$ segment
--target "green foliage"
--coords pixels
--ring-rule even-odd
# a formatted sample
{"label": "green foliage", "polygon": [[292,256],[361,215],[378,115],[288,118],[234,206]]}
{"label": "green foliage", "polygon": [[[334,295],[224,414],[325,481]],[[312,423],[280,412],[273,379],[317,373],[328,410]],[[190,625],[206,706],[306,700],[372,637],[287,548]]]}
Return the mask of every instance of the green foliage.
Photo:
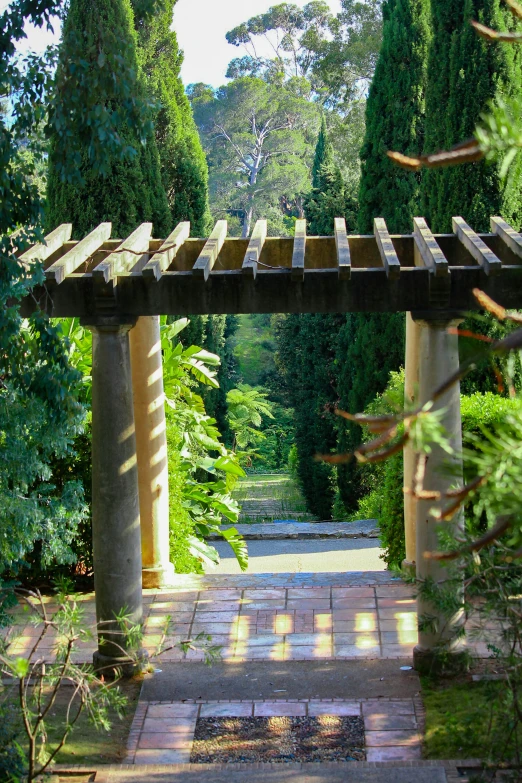
{"label": "green foliage", "polygon": [[361,151],[362,169],[359,198],[359,230],[363,233],[372,233],[374,217],[384,217],[391,233],[409,233],[412,229],[412,218],[419,213],[419,175],[396,167],[386,156],[386,151],[399,149],[406,155],[417,155],[421,152],[424,139],[424,106],[427,76],[427,55],[430,37],[429,16],[429,0],[387,0],[383,6],[384,23],[382,44],[367,104],[365,141]]}
{"label": "green foliage", "polygon": [[303,207],[308,223],[307,230],[310,235],[332,235],[334,228],[334,218],[339,217],[345,217],[348,232],[353,232],[356,226],[357,202],[347,191],[340,169],[334,162],[333,148],[328,136],[325,116],[323,115],[315,153],[314,163],[312,171],[312,189],[304,199]]}
{"label": "green foliage", "polygon": [[20,733],[14,719],[13,712],[7,705],[0,704],[0,781],[7,783],[17,783],[23,779],[25,765],[22,750],[19,744],[19,737]]}
{"label": "green foliage", "polygon": [[[0,94],[10,98],[9,111],[0,113],[0,186],[5,197],[0,202],[0,405],[0,508],[1,570],[7,564],[13,569],[40,541],[45,562],[56,559],[71,560],[70,542],[85,510],[79,485],[68,481],[60,494],[50,474],[50,461],[71,456],[72,440],[81,427],[85,412],[78,402],[80,377],[68,362],[68,349],[59,332],[39,310],[26,322],[20,317],[19,304],[35,285],[45,282],[41,265],[37,260],[24,267],[17,257],[25,248],[43,239],[41,227],[43,208],[39,179],[46,154],[41,128],[54,137],[54,163],[59,176],[71,183],[81,181],[80,158],[87,149],[91,176],[107,174],[116,160],[131,161],[150,128],[145,102],[134,93],[135,77],[129,57],[121,54],[121,42],[112,32],[99,27],[99,63],[88,62],[78,39],[70,48],[67,69],[75,88],[62,92],[65,82],[54,78],[57,51],[50,47],[43,55],[17,55],[17,46],[26,36],[27,24],[48,28],[53,17],[63,18],[64,3],[54,0],[29,0],[10,4],[0,14]],[[115,103],[101,103],[99,99],[102,85],[110,84]],[[131,127],[138,144],[130,146],[123,130]],[[154,0],[143,0],[150,11],[154,8]],[[66,78],[62,67],[59,78]]]}
{"label": "green foliage", "polygon": [[[469,23],[471,18],[496,29],[522,29],[501,0],[451,0],[432,0],[433,35],[428,63],[430,76],[426,98],[426,153],[448,148],[473,134],[479,117],[492,102],[497,106],[484,120],[479,136],[491,159],[504,149],[520,113],[509,119],[511,109],[518,111],[522,81],[522,48],[515,46],[494,46],[479,37]],[[443,232],[451,230],[451,215],[461,215],[478,231],[489,231],[489,217],[494,214],[501,215],[518,227],[522,220],[522,209],[519,184],[522,156],[519,152],[514,161],[510,154],[506,164],[512,163],[508,176],[502,180],[502,158],[489,165],[484,162],[466,166],[424,172],[422,179],[423,212],[430,220],[432,231]]]}
{"label": "green foliage", "polygon": [[239,384],[237,388],[230,390],[227,395],[228,412],[230,428],[234,435],[233,450],[241,449],[241,456],[250,460],[257,444],[264,438],[261,428],[264,418],[274,419],[272,406],[265,393],[260,389],[251,387],[246,384]]}
{"label": "green foliage", "polygon": [[[351,515],[351,519],[372,518],[378,519],[381,532],[381,544],[384,551],[383,558],[388,568],[399,569],[405,556],[403,473],[403,455],[399,453],[383,462],[362,464],[358,472],[362,487],[366,494],[360,499],[357,510]],[[390,378],[384,392],[376,397],[365,409],[365,414],[372,415],[395,414],[403,410],[404,400],[404,370],[390,373]],[[375,436],[359,428],[359,442],[372,440]]]}
{"label": "green foliage", "polygon": [[[153,132],[151,108],[146,102],[144,78],[137,60],[137,42],[130,0],[71,0],[64,25],[55,85],[57,99],[54,110],[49,159],[48,196],[46,223],[50,229],[63,222],[72,222],[75,237],[81,238],[103,220],[112,222],[114,234],[122,236],[131,233],[141,221],[153,221],[156,236],[166,236],[170,229],[171,217],[160,173],[159,157]],[[97,144],[107,145],[103,167],[93,167],[93,158],[97,153],[93,142],[80,147],[76,137],[78,124],[86,121],[85,116],[98,124]],[[85,98],[84,115],[68,111],[70,103],[75,101],[79,93]],[[79,175],[76,179],[64,176],[64,159],[73,161]],[[135,123],[135,111],[145,112],[146,122]],[[84,83],[88,73],[90,77],[90,95],[84,95]],[[118,144],[114,142],[113,135],[118,135]]]}
{"label": "green foliage", "polygon": [[[390,372],[399,370],[404,361],[404,350],[405,330],[403,314],[365,314],[348,314],[338,336],[336,352],[338,407],[349,412],[364,410],[368,404],[384,391],[389,379]],[[359,466],[353,462],[338,467],[338,483],[341,500],[351,514],[362,494]],[[337,423],[338,429],[338,449],[342,452],[352,452],[360,442],[361,433],[359,427],[340,418]]]}
{"label": "green foliage", "polygon": [[288,469],[290,451],[294,440],[294,421],[292,409],[284,407],[276,402],[271,402],[271,407],[273,419],[262,424],[261,433],[263,437],[257,448],[255,466],[256,470],[264,470],[268,472]]}
{"label": "green foliage", "polygon": [[192,98],[194,114],[208,156],[212,205],[214,212],[236,214],[242,219],[242,237],[249,237],[253,221],[262,217],[268,208],[277,206],[276,214],[281,221],[280,203],[295,203],[296,198],[308,187],[308,161],[311,156],[311,145],[317,131],[318,109],[309,99],[309,94],[301,94],[300,83],[292,82],[277,86],[253,77],[241,77],[220,88],[214,93],[204,92]]}
{"label": "green foliage", "polygon": [[[179,454],[180,462],[174,456],[175,483],[181,484],[181,494],[175,495],[171,508],[171,530],[179,530],[184,537],[192,526],[193,535],[174,545],[174,552],[184,564],[190,566],[189,554],[205,566],[219,562],[218,552],[204,541],[210,532],[220,532],[230,545],[243,571],[247,568],[248,557],[245,543],[234,527],[224,531],[220,526],[223,519],[230,523],[238,522],[240,508],[230,493],[238,478],[245,475],[234,452],[227,449],[221,442],[215,419],[206,414],[203,398],[193,390],[199,383],[217,387],[216,372],[207,366],[219,367],[219,357],[193,345],[185,349],[176,337],[188,324],[188,319],[180,319],[173,323],[163,326],[162,337],[165,395],[170,410],[169,417],[170,449]],[[180,512],[180,502],[188,517]]]}
{"label": "green foliage", "polygon": [[138,31],[139,56],[147,81],[148,89],[157,106],[154,115],[155,136],[161,163],[161,174],[171,213],[171,221],[173,226],[182,221],[190,220],[192,236],[203,237],[207,235],[210,219],[208,203],[208,169],[189,101],[185,93],[180,76],[183,55],[178,46],[176,34],[171,28],[174,6],[178,0],[165,0],[161,11],[153,16],[143,19],[139,14],[139,0],[133,0]]}

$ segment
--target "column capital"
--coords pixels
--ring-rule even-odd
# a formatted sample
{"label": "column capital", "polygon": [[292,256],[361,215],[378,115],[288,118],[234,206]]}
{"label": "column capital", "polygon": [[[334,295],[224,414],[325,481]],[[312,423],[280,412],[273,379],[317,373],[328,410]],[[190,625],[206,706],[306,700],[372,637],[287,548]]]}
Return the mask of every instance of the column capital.
{"label": "column capital", "polygon": [[451,326],[458,326],[465,319],[466,315],[463,311],[455,310],[443,310],[439,311],[435,310],[412,311],[411,315],[413,320],[421,326],[425,326],[437,329],[445,329]]}
{"label": "column capital", "polygon": [[81,325],[91,331],[96,331],[104,333],[125,333],[129,331],[135,326],[138,319],[137,316],[88,316],[80,320]]}

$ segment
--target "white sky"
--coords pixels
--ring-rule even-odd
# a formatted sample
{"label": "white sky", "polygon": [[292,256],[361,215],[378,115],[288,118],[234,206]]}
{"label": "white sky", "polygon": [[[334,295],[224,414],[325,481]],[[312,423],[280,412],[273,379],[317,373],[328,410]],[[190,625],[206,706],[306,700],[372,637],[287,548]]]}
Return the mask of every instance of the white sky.
{"label": "white sky", "polygon": [[[217,87],[225,82],[225,73],[230,60],[245,53],[243,48],[229,45],[225,38],[226,32],[253,16],[264,12],[282,0],[178,0],[174,14],[174,28],[177,33],[179,43],[185,54],[185,59],[182,70],[182,78],[185,85],[196,82],[205,82]],[[23,48],[40,51],[54,38],[45,31],[33,28],[28,30],[28,40]],[[340,11],[340,0],[328,0],[333,12]],[[290,0],[300,6],[305,5],[308,0]],[[0,11],[8,5],[8,0],[0,0]]]}

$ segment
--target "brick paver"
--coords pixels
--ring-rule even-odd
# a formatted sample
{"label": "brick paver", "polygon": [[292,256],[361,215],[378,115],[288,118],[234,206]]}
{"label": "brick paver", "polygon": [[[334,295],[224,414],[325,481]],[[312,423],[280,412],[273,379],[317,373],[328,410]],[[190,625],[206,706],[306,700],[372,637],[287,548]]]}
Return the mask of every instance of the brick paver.
{"label": "brick paver", "polygon": [[[199,590],[184,586],[160,591],[147,591],[145,595],[144,648],[152,655],[161,647],[172,647],[161,656],[163,661],[201,661],[204,656],[203,651],[192,649],[185,653],[177,646],[179,642],[203,634],[212,636],[211,644],[220,646],[222,659],[226,661],[271,660],[278,661],[336,659],[409,658],[417,641],[417,624],[416,605],[410,587],[401,583],[336,586],[334,578],[332,586],[230,587],[203,587]],[[51,657],[56,640],[51,632],[38,637],[39,630],[28,623],[27,615],[19,611],[16,615],[16,623],[10,632],[11,643],[9,650],[13,654]],[[79,644],[74,656],[77,662],[89,662],[95,649],[94,641]],[[86,622],[94,623],[93,595],[81,596]],[[471,651],[480,656],[490,655],[485,642],[471,639]],[[47,600],[48,610],[52,612],[52,600]],[[163,633],[168,621],[168,631]]]}

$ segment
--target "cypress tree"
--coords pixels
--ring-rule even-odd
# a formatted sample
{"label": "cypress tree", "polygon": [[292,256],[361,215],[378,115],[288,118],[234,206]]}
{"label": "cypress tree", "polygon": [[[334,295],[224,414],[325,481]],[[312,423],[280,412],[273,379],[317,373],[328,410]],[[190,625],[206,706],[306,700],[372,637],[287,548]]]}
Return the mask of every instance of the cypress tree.
{"label": "cypress tree", "polygon": [[169,202],[173,225],[186,219],[190,222],[193,236],[207,236],[210,219],[208,200],[208,168],[189,102],[179,74],[184,57],[178,46],[176,33],[170,29],[176,0],[165,0],[162,10],[151,18],[137,19],[140,53],[140,57],[151,95],[158,106],[155,116],[156,139],[160,157],[162,178]]}
{"label": "cypress tree", "polygon": [[333,147],[328,137],[325,115],[323,115],[315,153],[312,175],[312,189],[306,196],[304,200],[304,211],[308,224],[308,235],[329,235],[333,233],[334,221],[335,217],[345,217],[348,231],[353,232],[356,224],[357,204],[356,200],[347,193],[340,169],[336,164],[334,158]]}
{"label": "cypress tree", "polygon": [[[74,237],[81,238],[102,221],[112,221],[113,235],[126,236],[141,222],[153,221],[155,235],[160,237],[168,234],[171,222],[167,199],[161,179],[158,153],[152,127],[146,140],[139,139],[131,124],[120,123],[118,133],[136,153],[124,159],[118,154],[110,159],[104,176],[93,171],[89,159],[89,150],[84,150],[78,163],[85,184],[81,188],[62,180],[58,168],[56,151],[57,139],[50,139],[47,216],[46,221],[49,229],[64,221],[73,223]],[[70,70],[70,52],[82,52],[83,61],[91,72],[98,91],[95,111],[99,113],[110,112],[117,114],[123,100],[130,101],[136,96],[144,96],[144,80],[138,64],[136,47],[137,42],[130,0],[71,0],[64,26],[57,75],[58,88],[64,93],[75,89],[75,73]],[[112,51],[117,51],[122,61],[120,67],[135,78],[128,95],[124,97],[116,91],[113,80],[105,77],[104,66]]]}
{"label": "cypress tree", "polygon": [[335,361],[337,334],[345,316],[338,315],[304,314],[287,316],[280,321],[277,333],[277,362],[283,377],[288,404],[294,409],[295,441],[298,457],[297,469],[299,482],[310,512],[323,520],[331,518],[336,489],[335,470],[329,465],[314,459],[318,453],[329,453],[335,450],[336,442],[335,416],[333,410],[337,398]]}
{"label": "cypress tree", "polygon": [[[504,30],[516,28],[513,16],[500,0],[432,0],[432,14],[433,36],[430,49],[429,68],[430,77],[426,102],[426,153],[447,148],[471,136],[481,113],[489,101],[519,93],[522,88],[522,51],[520,47],[492,44],[480,38],[468,22],[473,19],[493,28]],[[520,176],[522,172],[522,156],[520,152],[504,182],[499,178],[499,164],[492,165],[481,162],[447,169],[424,172],[422,180],[423,209],[435,232],[451,232],[451,216],[461,215],[478,231],[489,231],[489,216],[499,213],[518,228],[522,220],[522,196],[520,190]]]}
{"label": "cypress tree", "polygon": [[365,140],[361,152],[362,171],[360,184],[358,225],[361,233],[370,233],[373,229],[373,218],[384,217],[391,233],[410,233],[412,229],[412,218],[419,213],[419,178],[417,174],[400,169],[387,158],[387,150],[399,150],[407,154],[417,154],[422,151],[424,126],[424,107],[427,73],[427,58],[429,38],[429,0],[387,0],[383,7],[383,41],[367,103]]}

